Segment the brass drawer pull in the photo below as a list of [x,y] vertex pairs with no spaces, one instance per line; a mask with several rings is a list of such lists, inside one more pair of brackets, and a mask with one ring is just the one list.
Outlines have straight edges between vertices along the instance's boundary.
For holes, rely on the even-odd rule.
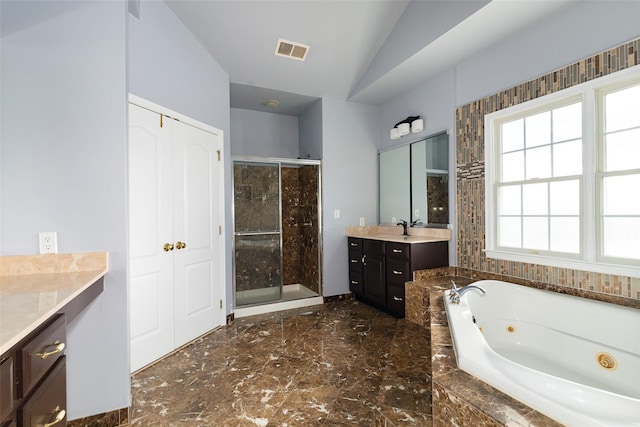
[[55,411],[58,411],[53,421],[49,423],[45,423],[42,427],[50,427],[55,425],[63,421],[66,415],[66,411],[64,409],[60,410],[59,407],[56,407]]
[[351,259],[351,261],[350,259],[351,263],[358,263],[358,260],[356,259]]
[[176,243],[176,247],[178,250],[186,248],[186,243],[179,241],[177,242]]
[[398,275],[402,275],[403,273],[402,271],[394,270],[393,269],[393,274]]
[[393,253],[401,253],[404,251],[400,249],[393,249],[393,251],[392,249]]
[[359,246],[357,245],[359,244],[351,242],[350,245],[350,246],[355,247]]
[[38,356],[43,360],[47,358],[52,355],[60,353],[65,350],[65,343],[61,343],[61,342],[57,340],[52,344],[47,346],[46,348],[55,347],[52,351],[48,352],[36,353],[36,356]]
[[351,280],[351,284],[356,285],[360,284],[359,283],[358,281]]
[[163,246],[163,250],[166,251],[170,251],[174,249],[174,245],[169,243],[165,243]]
[[403,298],[398,297],[394,296],[393,297],[394,301],[403,301]]

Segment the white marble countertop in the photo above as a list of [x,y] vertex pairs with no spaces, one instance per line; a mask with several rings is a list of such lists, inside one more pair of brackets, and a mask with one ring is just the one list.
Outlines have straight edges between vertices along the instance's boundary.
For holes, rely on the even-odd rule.
[[0,257],[0,354],[7,351],[86,289],[106,274],[108,266],[108,255],[105,251],[93,253],[36,255]]
[[361,238],[411,244],[416,243],[447,241],[451,239],[451,230],[440,228],[409,228],[407,237],[403,235],[402,227],[382,226],[366,226],[364,227],[346,227],[345,232],[346,236],[351,237]]

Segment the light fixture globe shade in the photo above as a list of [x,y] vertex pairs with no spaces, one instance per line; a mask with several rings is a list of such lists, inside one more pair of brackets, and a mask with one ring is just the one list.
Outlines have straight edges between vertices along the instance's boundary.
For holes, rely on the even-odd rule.
[[416,133],[420,132],[424,130],[424,120],[422,119],[416,119],[418,120],[414,120],[411,124],[411,129],[412,133]]
[[400,136],[402,136],[406,135],[410,133],[410,124],[408,123],[402,123],[398,125],[398,128]]
[[391,128],[390,133],[390,139],[395,140],[395,139],[399,139],[401,137],[398,128],[393,127],[395,128]]

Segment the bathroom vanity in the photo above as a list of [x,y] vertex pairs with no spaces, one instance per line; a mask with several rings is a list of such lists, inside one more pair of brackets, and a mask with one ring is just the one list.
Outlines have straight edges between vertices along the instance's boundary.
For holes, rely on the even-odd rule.
[[101,293],[104,287],[103,278],[107,270],[107,253],[59,254],[6,257],[0,259],[0,381],[0,425],[5,426],[62,426],[66,425],[66,326]]
[[405,316],[405,282],[413,280],[413,271],[448,266],[448,242],[451,230],[443,229],[422,231],[422,235],[413,235],[391,234],[396,228],[379,226],[381,227],[356,227],[348,228],[346,233],[348,238],[349,288],[356,298],[388,312],[396,317],[401,318]]

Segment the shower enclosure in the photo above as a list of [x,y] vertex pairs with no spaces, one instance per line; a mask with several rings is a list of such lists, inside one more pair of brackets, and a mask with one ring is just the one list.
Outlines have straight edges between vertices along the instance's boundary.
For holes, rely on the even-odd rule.
[[320,165],[319,161],[299,160],[236,158],[233,165],[234,195],[234,268],[235,308],[250,307],[259,305],[297,301],[297,307],[321,302],[321,282]]

